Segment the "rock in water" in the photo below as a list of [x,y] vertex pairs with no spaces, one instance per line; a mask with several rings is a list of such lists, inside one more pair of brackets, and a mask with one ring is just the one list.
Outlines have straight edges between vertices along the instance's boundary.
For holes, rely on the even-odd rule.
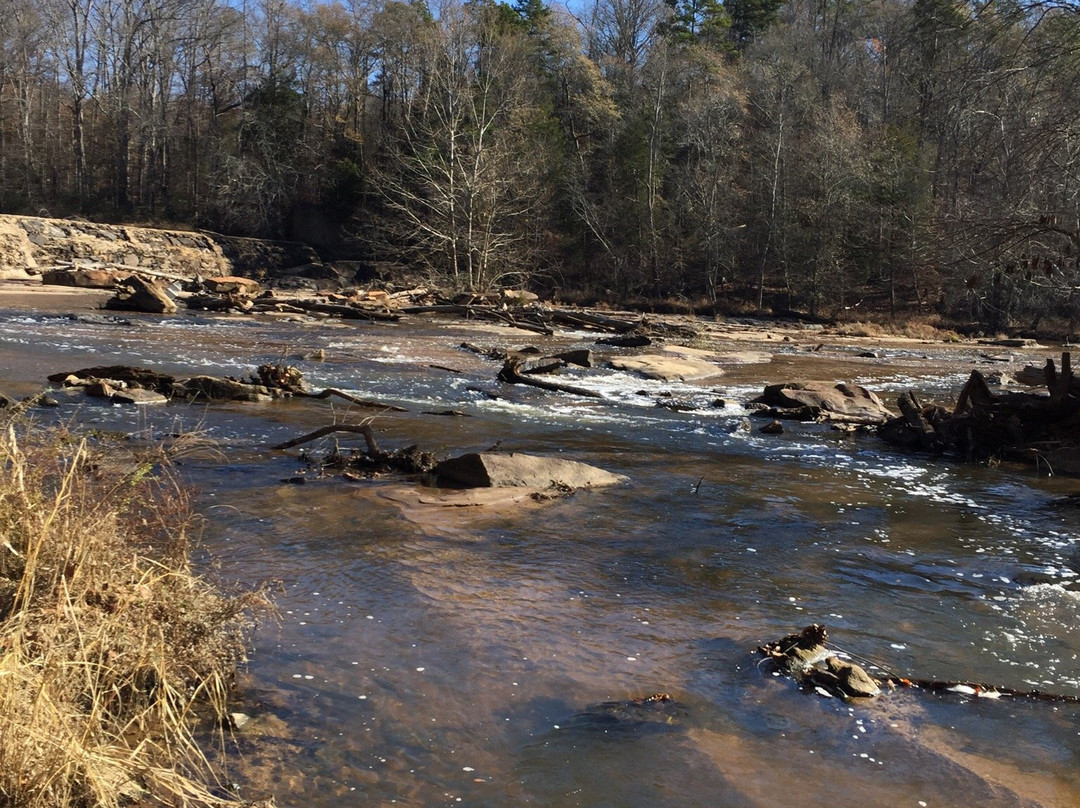
[[712,363],[701,359],[682,357],[665,356],[657,354],[644,354],[636,356],[610,358],[609,363],[613,369],[635,372],[647,378],[665,381],[693,381],[718,376],[724,373],[723,369]]
[[846,698],[877,696],[880,692],[879,683],[860,666],[840,658],[825,646],[828,636],[824,625],[814,624],[804,628],[799,634],[792,634],[758,648],[759,652],[766,656],[779,668],[789,673],[804,687],[816,689],[824,695]]
[[877,395],[863,387],[841,383],[836,385],[826,382],[793,382],[766,386],[762,395],[752,401],[775,409],[774,417],[794,413],[794,417],[810,419],[829,413],[863,419],[869,422],[883,423],[893,415],[885,406]]
[[230,379],[222,379],[206,376],[196,376],[178,383],[174,389],[174,394],[195,400],[226,401],[230,400],[245,401],[268,401],[274,398],[274,392],[265,386],[245,383]]
[[842,694],[848,697],[872,697],[877,695],[881,692],[878,683],[860,666],[835,656],[830,656],[825,661],[827,672],[835,677]]
[[813,624],[803,629],[800,633],[788,635],[772,643],[759,647],[759,652],[771,659],[787,671],[797,674],[833,655],[824,645],[828,637],[826,626],[818,624]]
[[136,275],[132,275],[125,279],[117,282],[117,291],[114,297],[110,298],[105,304],[105,308],[163,314],[171,314],[177,312],[177,305],[161,287]]
[[578,488],[611,485],[623,482],[626,478],[589,465],[573,461],[522,454],[472,453],[441,462],[435,470],[441,485],[448,487],[474,488],[479,487],[535,487],[540,488],[557,487]]

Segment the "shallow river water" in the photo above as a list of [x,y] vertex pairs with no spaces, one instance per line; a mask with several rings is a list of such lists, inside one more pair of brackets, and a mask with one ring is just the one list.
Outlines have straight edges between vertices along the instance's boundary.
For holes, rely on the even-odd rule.
[[[414,443],[442,455],[489,448],[558,455],[627,475],[629,483],[499,515],[463,509],[432,514],[399,508],[390,481],[292,480],[303,468],[298,452],[271,452],[268,446],[333,422],[370,415],[322,401],[163,407],[139,412],[66,398],[57,417],[155,435],[198,429],[219,452],[188,457],[182,466],[205,517],[203,564],[228,587],[273,581],[281,621],[264,620],[254,636],[239,708],[255,716],[233,749],[230,775],[247,798],[275,795],[280,806],[519,806],[642,808],[830,803],[866,806],[1080,806],[1080,705],[899,690],[859,704],[807,694],[759,666],[753,648],[813,622],[826,623],[835,644],[902,676],[985,682],[1080,696],[1080,595],[1071,587],[1080,567],[1076,506],[1063,502],[1080,484],[1012,467],[986,468],[893,454],[871,435],[855,437],[814,425],[796,425],[777,438],[743,430],[743,403],[767,381],[842,373],[883,392],[913,386],[932,395],[953,393],[978,359],[975,350],[924,346],[885,349],[878,360],[813,358],[799,342],[771,344],[772,363],[736,366],[707,385],[664,385],[606,371],[574,382],[597,385],[607,397],[598,402],[496,384],[497,364],[456,348],[459,343],[590,347],[596,335],[568,334],[556,339],[442,323],[407,326],[249,322],[184,316],[116,325],[0,311],[0,386],[17,395],[39,390],[48,373],[121,362],[188,374],[247,375],[258,363],[289,358],[315,387],[336,386],[410,410],[374,420],[380,443],[392,449]],[[680,413],[654,406],[668,392],[678,401],[727,400],[727,406]],[[665,691],[677,704],[652,711],[616,703]],[[326,351],[325,363],[297,358],[318,347]],[[451,408],[473,417],[429,416]]]

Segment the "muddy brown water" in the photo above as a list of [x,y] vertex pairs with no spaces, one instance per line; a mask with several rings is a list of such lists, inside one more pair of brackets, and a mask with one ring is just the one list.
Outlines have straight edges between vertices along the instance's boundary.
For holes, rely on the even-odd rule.
[[[886,393],[910,386],[946,398],[980,361],[978,348],[894,344],[872,360],[835,341],[812,353],[813,336],[752,346],[775,353],[772,363],[737,366],[705,385],[667,385],[603,371],[574,380],[605,390],[601,403],[495,384],[497,365],[455,348],[464,339],[484,345],[548,344],[530,335],[431,322],[413,326],[305,324],[192,317],[130,318],[131,325],[72,321],[44,311],[0,310],[0,387],[18,395],[38,390],[50,372],[120,362],[179,372],[244,375],[258,363],[325,349],[326,363],[294,359],[315,385],[334,385],[411,410],[375,419],[380,442],[392,448],[416,443],[439,454],[500,447],[583,460],[630,477],[628,484],[502,515],[464,509],[434,516],[401,510],[385,481],[286,483],[304,468],[296,452],[272,453],[267,446],[357,413],[327,402],[165,407],[139,411],[66,399],[53,417],[156,436],[198,429],[221,454],[188,456],[183,467],[206,518],[200,562],[227,587],[276,580],[281,622],[267,621],[256,631],[238,708],[253,715],[231,751],[229,777],[246,797],[276,796],[279,805],[334,806],[765,806],[822,801],[865,806],[1074,806],[1080,804],[1080,706],[900,691],[852,705],[806,693],[759,668],[752,648],[812,622],[825,622],[838,645],[896,672],[921,678],[966,679],[1080,696],[1080,600],[1072,584],[1080,567],[1076,508],[1059,502],[1079,485],[1018,467],[984,468],[898,455],[870,436],[852,437],[817,426],[796,426],[777,438],[741,430],[741,406],[763,383],[799,375],[861,381]],[[650,716],[605,705],[655,693],[671,693],[679,709]],[[729,406],[677,413],[655,407],[665,395],[705,405],[720,396]],[[595,336],[565,333],[551,344],[587,347]],[[467,419],[420,414],[448,409],[467,411]]]

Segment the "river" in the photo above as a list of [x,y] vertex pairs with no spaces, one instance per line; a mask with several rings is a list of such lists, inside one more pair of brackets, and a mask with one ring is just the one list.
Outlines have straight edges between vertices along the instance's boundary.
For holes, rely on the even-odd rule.
[[[754,343],[772,362],[738,365],[706,385],[661,384],[607,371],[575,374],[606,394],[599,402],[496,384],[497,364],[456,348],[463,340],[491,346],[591,347],[596,335],[569,332],[554,339],[446,322],[364,325],[182,317],[132,318],[129,326],[0,309],[0,386],[13,395],[37,391],[49,373],[105,364],[136,364],[168,372],[246,376],[259,363],[287,358],[317,387],[336,386],[410,410],[374,418],[380,444],[393,448],[415,443],[442,456],[487,448],[558,455],[627,475],[628,483],[502,514],[466,509],[419,515],[389,499],[395,481],[315,479],[295,451],[273,453],[267,447],[334,421],[361,418],[343,403],[300,401],[129,409],[64,398],[55,418],[156,437],[196,432],[215,449],[183,456],[181,470],[195,490],[203,522],[199,562],[227,588],[272,582],[281,620],[264,620],[255,632],[238,708],[254,717],[231,744],[230,777],[248,799],[275,795],[278,806],[510,806],[648,808],[829,802],[865,806],[1080,806],[1080,705],[899,690],[853,704],[804,692],[759,666],[754,647],[815,622],[827,624],[835,644],[902,676],[978,681],[1080,696],[1080,597],[1072,586],[1080,566],[1074,480],[1039,477],[1029,468],[968,465],[895,454],[873,437],[796,424],[779,437],[746,430],[743,403],[766,383],[805,375],[859,381],[887,394],[910,386],[929,395],[951,396],[980,358],[971,346],[899,344],[862,359],[846,346],[808,351],[815,337]],[[667,692],[676,703],[657,710],[615,704]],[[669,393],[675,401],[727,404],[682,413],[655,406]],[[326,362],[299,358],[321,347]],[[422,414],[452,409],[472,417]]]

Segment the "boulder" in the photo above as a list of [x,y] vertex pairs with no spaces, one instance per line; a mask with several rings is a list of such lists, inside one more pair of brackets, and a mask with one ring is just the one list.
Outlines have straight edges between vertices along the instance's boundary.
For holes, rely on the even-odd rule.
[[235,294],[254,297],[259,294],[261,290],[260,284],[254,280],[237,276],[206,277],[203,281],[204,287],[213,294]]
[[878,682],[869,675],[863,668],[858,665],[835,656],[830,656],[825,661],[826,671],[836,679],[837,687],[845,697],[872,697],[878,695],[881,691]]
[[105,289],[111,289],[115,287],[120,274],[108,269],[85,267],[86,268],[50,269],[42,273],[42,283],[46,285],[56,285],[80,288]]
[[503,289],[501,293],[502,298],[509,306],[523,306],[539,301],[539,296],[535,293],[524,290]]
[[67,386],[80,386],[99,380],[107,380],[113,388],[124,387],[138,387],[155,391],[165,396],[170,395],[176,382],[175,377],[145,368],[119,365],[112,366],[100,366],[82,369],[72,372],[55,373],[48,376],[49,381]]
[[104,399],[113,403],[140,405],[163,404],[168,402],[167,397],[153,390],[137,387],[128,387],[125,382],[113,379],[95,379],[79,383],[88,397]]
[[471,488],[494,487],[528,487],[547,488],[552,487],[579,488],[611,485],[624,482],[626,478],[589,465],[574,461],[523,454],[471,453],[441,462],[435,470],[440,485],[446,487]]
[[117,282],[117,293],[105,303],[105,307],[110,309],[162,314],[171,314],[177,312],[177,305],[162,287],[137,275],[132,275]]
[[723,375],[723,370],[715,364],[701,359],[657,354],[645,354],[637,356],[614,357],[609,360],[609,365],[614,369],[634,372],[647,378],[665,381],[692,381]]
[[169,401],[166,397],[154,391],[141,388],[129,388],[126,389],[114,391],[111,400],[118,403],[144,406],[149,405],[165,404]]
[[585,368],[589,368],[593,367],[593,355],[591,350],[585,349],[579,349],[553,354],[554,357],[562,360],[566,363]]
[[773,409],[767,412],[774,417],[794,417],[800,420],[810,420],[823,415],[834,414],[863,420],[874,423],[883,423],[893,416],[877,395],[863,387],[841,383],[835,385],[829,382],[794,382],[767,386],[762,395],[752,401]]
[[275,397],[274,392],[264,386],[246,383],[230,379],[224,379],[207,376],[195,376],[178,383],[174,389],[174,394],[190,399],[218,401],[226,400],[249,401],[269,401]]

